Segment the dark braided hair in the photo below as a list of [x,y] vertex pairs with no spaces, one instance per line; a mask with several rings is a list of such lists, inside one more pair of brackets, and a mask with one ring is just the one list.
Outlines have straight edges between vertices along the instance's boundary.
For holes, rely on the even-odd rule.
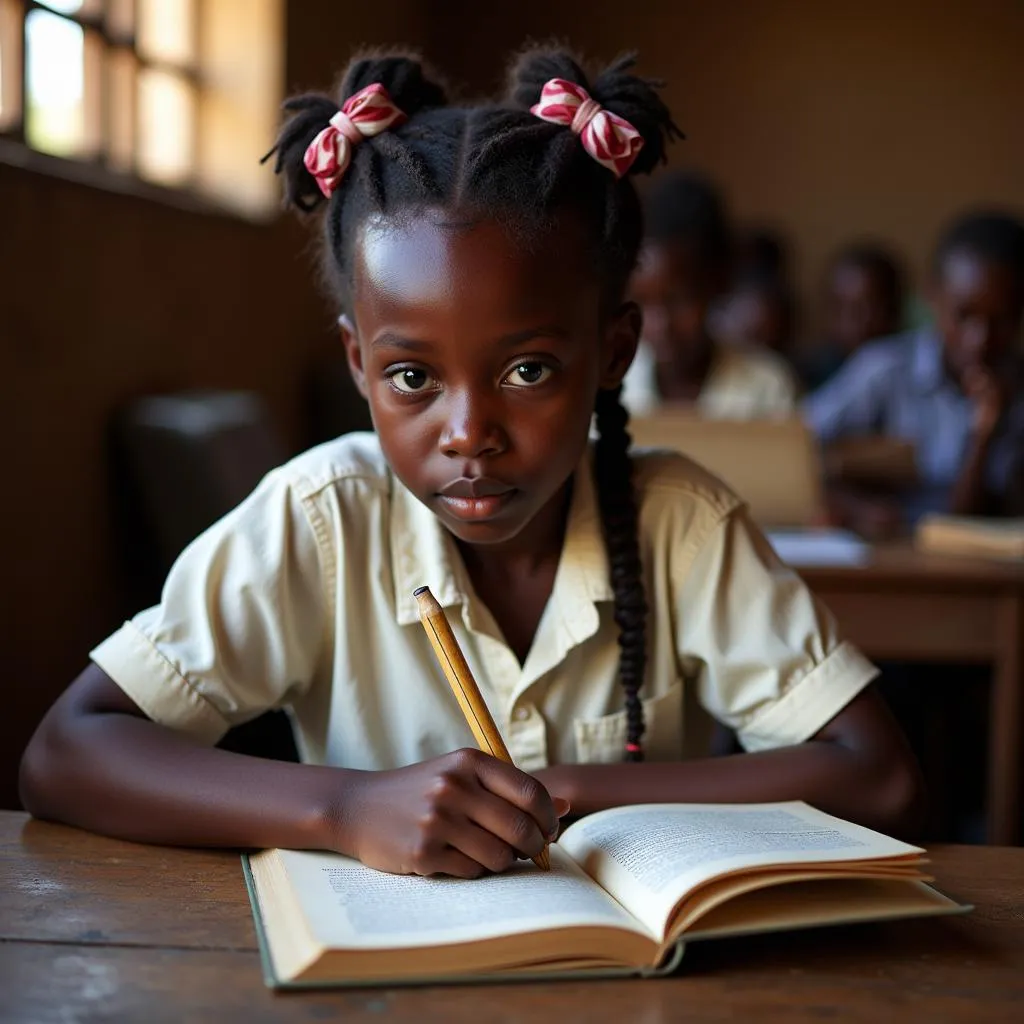
[[[586,230],[592,262],[599,276],[604,313],[620,306],[642,240],[642,216],[635,188],[626,176],[620,180],[586,153],[578,137],[569,128],[544,121],[529,113],[549,78],[562,78],[582,86],[603,107],[631,122],[645,142],[628,174],[648,173],[665,158],[666,143],[680,134],[656,89],[658,83],[633,75],[634,56],[622,56],[590,82],[577,60],[562,50],[541,48],[522,53],[511,67],[506,101],[465,107],[446,106],[445,90],[414,55],[367,55],[352,60],[339,89],[341,102],[366,86],[379,81],[408,120],[356,145],[344,180],[327,202],[302,162],[307,147],[341,105],[325,95],[307,94],[288,100],[284,108],[292,115],[278,136],[275,171],[284,175],[287,201],[306,212],[326,203],[323,268],[331,289],[345,311],[351,312],[352,254],[359,228],[366,218],[438,206],[463,218],[495,218],[520,241],[527,242],[552,226],[558,213],[575,212]],[[638,513],[633,486],[626,412],[619,400],[619,390],[602,390],[595,409],[599,437],[595,455],[595,482],[610,565],[621,653],[619,669],[628,720],[626,759],[642,760],[643,711],[639,695],[646,669],[645,604],[638,536]]]

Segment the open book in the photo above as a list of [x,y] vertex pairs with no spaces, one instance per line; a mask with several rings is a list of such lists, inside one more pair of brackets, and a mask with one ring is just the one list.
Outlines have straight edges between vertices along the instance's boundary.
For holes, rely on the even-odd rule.
[[965,909],[923,883],[922,850],[833,817],[799,802],[750,805],[661,804],[624,807],[595,814],[572,825],[550,849],[552,871],[545,873],[526,861],[504,874],[468,880],[389,875],[337,854],[266,850],[246,859],[246,873],[268,981],[271,986],[416,983],[496,978],[668,973],[679,963],[685,940],[849,922],[954,913]]

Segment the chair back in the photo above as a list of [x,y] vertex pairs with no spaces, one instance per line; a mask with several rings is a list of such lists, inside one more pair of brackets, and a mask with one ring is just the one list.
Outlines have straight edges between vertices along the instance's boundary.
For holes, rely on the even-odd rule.
[[752,420],[708,420],[690,412],[663,411],[649,417],[631,419],[629,429],[635,447],[665,448],[683,453],[719,477],[747,502],[756,521],[763,527],[802,527],[820,524],[824,514],[824,501],[821,460],[816,440],[807,426],[799,418]]

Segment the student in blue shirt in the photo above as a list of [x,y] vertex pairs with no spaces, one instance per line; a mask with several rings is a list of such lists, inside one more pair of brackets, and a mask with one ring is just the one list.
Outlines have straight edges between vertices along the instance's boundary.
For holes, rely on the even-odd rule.
[[[908,440],[915,446],[919,485],[899,497],[898,513],[888,525],[909,525],[926,512],[939,511],[965,515],[1010,515],[1024,512],[1024,392],[1021,387],[1021,328],[1024,317],[1024,223],[998,213],[978,213],[958,219],[941,238],[933,259],[931,296],[935,325],[876,342],[858,351],[832,380],[804,402],[804,415],[823,443],[873,435]],[[868,522],[876,535],[895,499],[846,491],[838,513],[854,529]]]

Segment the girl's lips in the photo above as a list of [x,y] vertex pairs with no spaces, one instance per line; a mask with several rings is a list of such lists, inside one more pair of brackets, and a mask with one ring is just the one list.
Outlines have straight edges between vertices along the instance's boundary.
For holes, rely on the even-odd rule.
[[515,489],[511,485],[495,479],[483,476],[474,476],[455,479],[439,489],[438,493],[443,497],[466,498],[475,499],[502,495],[507,492]]
[[449,495],[439,495],[438,499],[449,513],[456,518],[468,522],[488,520],[498,514],[517,492],[513,488],[500,494],[478,497],[461,497]]

